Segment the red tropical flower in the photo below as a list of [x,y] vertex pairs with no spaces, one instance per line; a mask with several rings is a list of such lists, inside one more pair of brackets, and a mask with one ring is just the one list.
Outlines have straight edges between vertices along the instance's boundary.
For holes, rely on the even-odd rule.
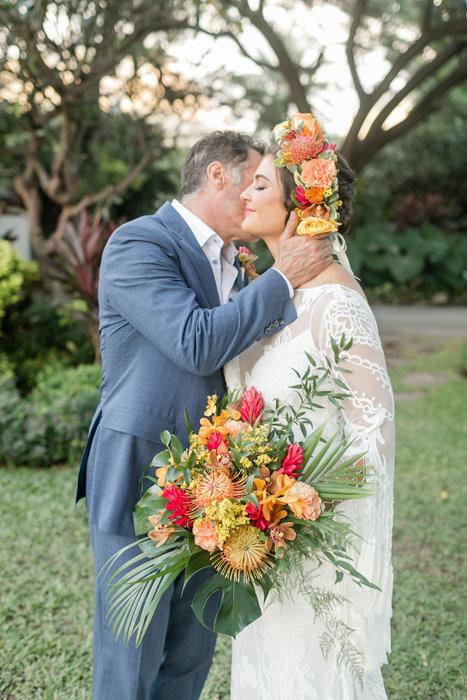
[[222,443],[227,444],[227,440],[225,438],[221,433],[217,431],[210,432],[209,438],[206,443],[206,446],[209,451],[213,450],[217,450],[217,449]]
[[263,531],[269,527],[270,523],[264,516],[261,506],[259,507],[255,506],[252,502],[248,502],[246,509],[247,514],[248,514],[253,525]]
[[169,515],[169,519],[171,520],[177,525],[181,527],[192,527],[192,522],[189,516],[189,512],[192,506],[190,500],[183,489],[180,488],[175,485],[169,485],[164,488],[162,496],[168,501],[166,508],[169,511],[174,511]]
[[264,405],[262,394],[257,392],[254,388],[245,391],[241,399],[238,409],[241,415],[243,421],[244,421],[253,425],[263,411]]
[[281,466],[277,471],[285,474],[290,477],[296,478],[301,470],[303,462],[303,447],[300,447],[297,443],[290,445],[289,444],[287,454]]
[[295,198],[297,203],[300,208],[308,208],[310,203],[306,196],[305,190],[303,186],[298,186],[294,191]]

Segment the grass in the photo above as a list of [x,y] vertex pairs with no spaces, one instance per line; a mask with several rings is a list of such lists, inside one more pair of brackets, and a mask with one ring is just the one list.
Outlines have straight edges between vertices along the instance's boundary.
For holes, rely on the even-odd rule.
[[[465,698],[462,667],[464,631],[462,586],[465,576],[462,554],[466,486],[463,472],[467,443],[466,434],[465,381],[456,370],[461,362],[461,343],[415,347],[398,352],[399,360],[392,373],[396,391],[410,391],[403,378],[416,371],[443,373],[446,383],[428,388],[423,398],[398,404],[394,548],[395,587],[393,625],[393,652],[384,673],[389,700]],[[0,470],[1,509],[0,514],[2,547],[0,551],[2,632],[0,642],[0,698],[4,700],[40,699],[75,700],[91,697],[93,568],[84,506],[72,510],[76,472],[66,468],[39,470],[21,468]],[[201,700],[227,700],[229,696],[229,640],[220,637],[211,671]]]

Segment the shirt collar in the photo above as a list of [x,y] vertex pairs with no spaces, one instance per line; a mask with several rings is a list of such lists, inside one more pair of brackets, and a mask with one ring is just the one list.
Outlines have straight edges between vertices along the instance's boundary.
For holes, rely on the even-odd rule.
[[232,265],[238,252],[233,242],[224,246],[224,242],[216,232],[201,219],[175,198],[171,204],[179,214],[185,221],[192,231],[200,247],[203,248],[208,242],[213,244],[222,250],[222,256]]

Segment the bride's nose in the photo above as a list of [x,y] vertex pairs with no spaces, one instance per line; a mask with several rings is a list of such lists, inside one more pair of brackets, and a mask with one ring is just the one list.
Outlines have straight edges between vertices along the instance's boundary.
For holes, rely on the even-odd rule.
[[252,185],[249,185],[240,195],[240,199],[245,202],[249,201],[250,200],[250,196],[249,193],[251,189]]

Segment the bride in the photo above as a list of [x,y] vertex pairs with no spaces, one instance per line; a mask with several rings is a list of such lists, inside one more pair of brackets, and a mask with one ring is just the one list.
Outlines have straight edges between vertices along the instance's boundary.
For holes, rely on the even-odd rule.
[[[239,634],[233,644],[231,700],[378,700],[386,697],[381,670],[390,649],[390,626],[392,585],[391,552],[393,467],[394,463],[394,421],[392,393],[376,323],[361,287],[353,277],[340,238],[349,229],[354,176],[345,161],[325,139],[314,117],[299,114],[275,128],[274,135],[279,145],[269,150],[258,167],[252,184],[241,194],[245,205],[244,231],[263,239],[274,257],[284,225],[294,208],[301,219],[298,232],[340,232],[334,243],[337,260],[305,286],[295,290],[294,299],[298,318],[278,334],[259,341],[225,366],[228,389],[253,387],[262,394],[267,408],[276,400],[294,406],[295,370],[302,373],[308,365],[307,353],[321,365],[325,356],[333,357],[331,338],[353,337],[353,344],[340,366],[352,371],[344,375],[334,366],[328,386],[337,380],[346,381],[350,396],[342,401],[340,409],[325,404],[312,415],[316,425],[328,420],[326,438],[338,428],[355,438],[346,457],[367,452],[362,460],[373,468],[377,486],[375,496],[341,503],[335,508],[346,515],[350,526],[360,537],[353,553],[355,568],[380,587],[381,591],[359,586],[346,577],[336,585],[333,565],[310,568],[299,576],[291,574],[283,591],[267,599],[262,616]],[[302,579],[312,581],[314,589],[334,594],[332,611],[311,603]]]

